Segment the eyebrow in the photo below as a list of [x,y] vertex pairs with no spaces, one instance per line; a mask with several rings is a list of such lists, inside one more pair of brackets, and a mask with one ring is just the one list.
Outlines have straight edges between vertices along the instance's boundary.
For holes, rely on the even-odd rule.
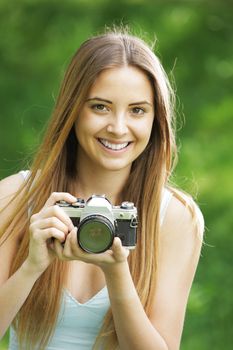
[[[94,98],[90,98],[86,100],[86,102],[94,100],[105,102],[109,104],[112,104],[112,101],[108,100],[98,97],[92,97]],[[145,100],[143,101],[136,102],[129,104],[129,106],[138,105],[147,104],[151,106],[152,106],[152,104]]]

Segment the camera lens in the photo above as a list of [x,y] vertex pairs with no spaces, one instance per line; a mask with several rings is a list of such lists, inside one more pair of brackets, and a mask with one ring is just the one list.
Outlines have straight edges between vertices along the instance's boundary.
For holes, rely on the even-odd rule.
[[78,229],[77,236],[78,242],[81,248],[87,252],[92,253],[100,253],[105,251],[111,247],[113,241],[114,235],[114,227],[112,223],[105,217],[100,215],[90,215],[81,221]]

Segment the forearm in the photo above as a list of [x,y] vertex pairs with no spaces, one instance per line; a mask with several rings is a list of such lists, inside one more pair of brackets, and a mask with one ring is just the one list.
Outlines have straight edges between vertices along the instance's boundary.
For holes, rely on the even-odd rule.
[[130,349],[139,350],[167,350],[168,348],[165,341],[152,324],[147,316],[141,303],[131,277],[127,261],[111,268],[105,272],[106,284],[107,284],[112,311],[119,344],[121,350],[126,350]]
[[0,323],[0,339],[2,338],[15,317],[27,298],[34,284],[40,275],[40,274],[31,271],[27,264],[26,260],[22,265],[0,288],[0,308],[1,312]]

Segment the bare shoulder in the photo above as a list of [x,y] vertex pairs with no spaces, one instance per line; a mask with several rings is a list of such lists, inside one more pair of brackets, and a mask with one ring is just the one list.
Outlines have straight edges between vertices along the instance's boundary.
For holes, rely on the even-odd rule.
[[[19,192],[24,182],[24,178],[23,178],[22,174],[18,173],[13,175],[12,175],[1,180],[0,183],[0,228],[5,225],[12,213],[15,209],[20,200],[24,194],[23,190]],[[16,198],[16,196],[17,192],[18,194]]]
[[1,180],[0,181],[0,198],[2,198],[3,193],[11,195],[15,193],[23,183],[24,181],[22,174],[18,173],[11,175]]
[[13,198],[24,182],[24,180],[23,176],[19,173],[12,175],[5,178],[0,181],[0,210],[2,210]]
[[185,241],[196,242],[195,245],[201,245],[202,243],[204,231],[204,219],[202,214],[198,206],[192,198],[181,192],[175,191],[172,196],[166,212],[166,213],[161,229],[161,240],[168,243],[171,239],[172,244],[176,246],[180,244],[182,245]]

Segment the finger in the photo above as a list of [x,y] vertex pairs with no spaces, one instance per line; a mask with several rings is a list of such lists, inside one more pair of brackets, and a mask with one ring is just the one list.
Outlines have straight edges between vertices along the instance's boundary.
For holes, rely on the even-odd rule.
[[115,237],[113,241],[112,248],[111,246],[112,251],[117,252],[117,251],[121,251],[122,247],[122,243],[119,237]]
[[63,200],[69,203],[73,203],[77,201],[77,198],[70,194],[71,193],[63,192],[53,192],[50,196],[46,202],[44,206],[45,207],[53,206],[57,202]]
[[[71,219],[70,218],[65,212],[63,209],[56,205],[53,206],[49,207],[43,209],[40,213],[40,215],[34,215],[35,217],[35,219],[42,218],[48,218],[55,217],[60,220],[63,224],[67,226],[70,232],[72,230],[74,226]],[[32,221],[33,223],[33,218]]]
[[49,228],[43,230],[37,229],[32,231],[31,236],[35,241],[46,241],[51,238],[54,238],[61,242],[64,242],[66,237],[65,233],[55,228]]
[[81,249],[81,248],[78,243],[77,236],[77,227],[73,227],[75,228],[69,233],[68,237],[71,249],[73,253],[73,254],[77,255],[78,253],[79,255],[85,252]]
[[40,220],[37,224],[38,229],[40,229],[54,228],[58,229],[58,230],[63,232],[67,235],[69,231],[69,229],[67,225],[65,224],[60,220],[56,217],[48,217],[50,218],[47,218]]
[[63,247],[60,242],[56,239],[54,241],[53,249],[56,254],[60,260],[65,260],[64,256],[63,255]]
[[115,258],[120,260],[126,257],[128,257],[129,253],[129,250],[122,246],[122,243],[119,237],[115,237],[113,243],[113,244],[111,248],[113,253],[115,257]]
[[85,262],[89,262],[91,260],[92,256],[92,254],[86,252],[79,246],[77,238],[77,227],[73,227],[75,228],[68,234],[67,238],[70,245],[70,248],[73,256],[80,259]]
[[67,258],[71,259],[73,255],[72,251],[71,242],[70,237],[71,239],[71,233],[69,233],[66,238],[65,245],[64,243],[63,250],[63,255]]

